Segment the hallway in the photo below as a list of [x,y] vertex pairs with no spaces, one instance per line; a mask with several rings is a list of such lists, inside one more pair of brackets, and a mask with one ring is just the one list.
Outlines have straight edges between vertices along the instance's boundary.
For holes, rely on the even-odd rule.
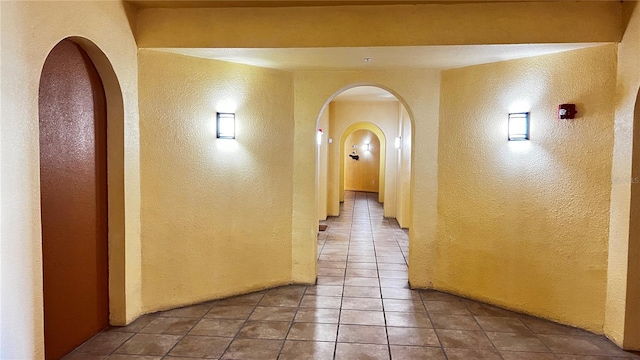
[[407,283],[408,232],[399,228],[395,220],[382,218],[382,207],[376,200],[377,194],[347,192],[340,216],[326,220],[328,229],[318,235],[318,284],[314,286],[288,286],[144,316],[128,326],[110,329],[97,335],[64,359],[81,359],[138,360],[208,358],[213,359],[448,359],[529,359],[602,360],[640,357],[620,350],[606,339],[586,332],[436,291],[410,290]]

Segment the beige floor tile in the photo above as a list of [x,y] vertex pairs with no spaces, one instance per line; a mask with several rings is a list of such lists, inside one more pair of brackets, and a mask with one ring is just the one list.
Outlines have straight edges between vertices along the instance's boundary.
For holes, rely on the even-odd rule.
[[485,304],[474,301],[466,300],[467,308],[473,315],[478,316],[485,316],[508,317],[518,317],[518,314],[514,312],[496,307],[488,304]]
[[344,277],[326,276],[318,276],[317,281],[317,285],[325,285],[342,286],[344,283]]
[[338,297],[342,296],[343,292],[343,286],[319,285],[315,286],[309,286],[304,294],[307,295],[332,296],[336,296]]
[[555,355],[551,353],[546,353],[524,352],[517,352],[501,351],[502,358],[505,360],[553,360],[557,359]]
[[254,321],[285,321],[289,322],[293,320],[297,309],[296,308],[282,307],[263,307],[257,306],[249,318],[249,320]]
[[364,310],[381,311],[383,310],[382,301],[381,299],[369,298],[347,297],[342,297],[342,309],[347,310]]
[[490,332],[510,332],[531,333],[531,330],[522,323],[518,318],[512,317],[502,317],[480,316],[476,316],[475,318],[483,330]]
[[482,331],[451,330],[450,330],[436,329],[436,332],[444,348],[460,348],[483,349],[492,349],[493,345]]
[[351,286],[344,286],[344,296],[347,297],[373,298],[381,298],[381,289],[377,286],[373,287]]
[[361,269],[353,268],[349,267],[346,271],[346,276],[353,277],[364,277],[377,278],[378,276],[378,271],[374,269]]
[[288,322],[262,321],[247,321],[242,327],[238,333],[237,338],[248,338],[271,339],[284,339],[286,336],[291,324]]
[[[128,355],[116,354],[112,354],[105,359],[108,360],[160,360],[163,358],[160,356],[156,356],[134,355]],[[171,358],[171,360],[176,360],[172,358]]]
[[352,325],[345,325],[341,324],[338,330],[338,337],[337,339],[338,343],[348,342],[349,343],[376,344],[388,344],[386,330],[384,326],[374,326]]
[[589,341],[587,337],[566,335],[537,335],[540,339],[551,351],[562,354],[583,355],[606,355],[604,351],[590,341]]
[[121,346],[115,350],[115,354],[142,355],[148,355],[163,356],[183,337],[176,335],[167,335],[145,334],[136,334],[128,340]]
[[189,335],[211,336],[220,337],[234,337],[244,322],[243,320],[221,319],[203,319],[197,323],[189,333]]
[[410,346],[406,346],[390,345],[391,355],[391,359],[396,360],[447,360],[441,348],[437,347],[426,347]]
[[127,326],[112,326],[107,330],[108,332],[112,331],[129,332],[137,332],[146,326],[156,318],[156,316],[146,315],[140,317]]
[[340,318],[340,324],[365,325],[371,325],[384,326],[385,324],[384,313],[380,311],[372,311],[350,310],[342,310]]
[[294,323],[291,328],[287,336],[287,340],[300,340],[323,341],[327,341],[334,342],[336,339],[338,324],[314,323]]
[[222,355],[232,339],[228,338],[196,336],[186,336],[170,351],[169,355],[173,356],[207,358],[218,358]]
[[327,309],[305,308],[299,308],[295,316],[294,321],[295,322],[327,323],[336,324],[339,322],[340,313],[340,309]]
[[518,333],[485,332],[486,334],[497,349],[501,351],[512,351],[535,352],[550,352],[538,337],[537,338],[534,334]]
[[383,299],[384,307],[385,312],[406,312],[427,313],[424,304],[420,301],[409,300],[393,299]]
[[252,293],[250,294],[242,295],[226,299],[219,300],[217,301],[211,302],[212,305],[217,306],[225,306],[229,305],[238,306],[257,305],[264,295],[264,293]]
[[384,279],[379,279],[381,287],[396,288],[408,289],[410,288],[407,279],[386,279],[382,278]]
[[365,263],[349,262],[347,268],[347,272],[351,269],[360,270],[376,270],[379,266],[375,263]]
[[449,294],[432,290],[418,290],[424,302],[425,301],[459,301],[463,300],[463,299],[454,295]]
[[271,306],[296,307],[298,306],[300,302],[303,295],[301,294],[289,294],[271,293],[267,293],[260,301],[257,306],[264,306],[262,307]]
[[140,333],[157,334],[179,335],[183,335],[187,333],[198,321],[198,319],[188,318],[178,318],[162,317],[158,317],[138,332]]
[[279,360],[332,360],[334,356],[335,344],[334,342],[297,341],[296,341],[287,340],[285,343],[280,355]]
[[340,309],[341,305],[342,298],[340,297],[325,296],[309,295],[304,295],[300,304],[300,308],[313,308],[336,309]]
[[252,312],[256,306],[246,305],[240,305],[238,306],[216,306],[211,309],[205,316],[205,318],[235,319],[247,319]]
[[444,301],[433,301],[429,300],[423,302],[425,306],[428,313],[431,314],[456,315],[471,315],[470,311],[467,308],[465,303],[457,301],[456,302]]
[[[102,360],[106,359],[107,355],[100,355],[87,353],[83,353],[75,351],[73,351],[62,358],[62,360]],[[158,357],[159,360],[162,357]]]
[[395,345],[431,346],[440,346],[440,343],[434,329],[424,328],[387,327],[389,343]]
[[96,335],[77,348],[75,351],[81,353],[90,353],[96,355],[108,355],[134,335],[133,333],[119,332],[103,332]]
[[453,315],[431,314],[430,317],[433,324],[434,328],[439,329],[462,330],[482,330],[474,317],[469,315]]
[[492,349],[474,349],[452,348],[445,348],[445,350],[448,360],[502,360],[501,356],[496,350]]
[[373,287],[377,287],[379,286],[379,282],[378,278],[353,277],[346,277],[344,280],[344,285],[347,286],[360,286]]
[[385,314],[387,326],[392,327],[410,327],[429,328],[433,327],[432,323],[427,315],[423,313],[411,313],[393,312],[389,312]]
[[536,334],[559,335],[583,335],[586,333],[579,329],[554,323],[546,320],[535,318],[527,316],[520,316],[519,319],[530,329]]
[[388,345],[359,344],[351,343],[338,343],[336,346],[336,353],[335,360],[386,360],[390,359]]
[[250,339],[235,339],[231,344],[221,359],[231,359],[254,360],[276,360],[283,344],[283,340]]
[[391,299],[408,300],[421,301],[420,295],[417,291],[408,289],[394,288],[381,288],[382,296],[383,299]]
[[337,277],[345,276],[345,269],[335,268],[318,268],[318,275],[325,276],[339,276]]
[[202,304],[184,307],[157,313],[155,315],[159,316],[168,317],[173,317],[180,318],[178,317],[191,318],[201,318],[210,310],[213,305],[210,303],[205,303],[207,304]]

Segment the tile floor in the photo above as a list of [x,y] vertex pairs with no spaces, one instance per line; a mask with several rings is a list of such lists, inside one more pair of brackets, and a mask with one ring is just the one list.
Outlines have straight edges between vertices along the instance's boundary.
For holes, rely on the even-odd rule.
[[631,358],[640,359],[640,355],[624,352],[603,337],[440,292],[410,290],[407,285],[408,235],[393,220],[383,219],[381,205],[377,203],[375,194],[348,193],[340,217],[327,220],[329,228],[318,236],[319,262],[319,277],[317,286],[288,286],[144,316],[128,326],[110,329],[97,335],[64,359],[152,360],[159,359],[175,360],[199,358],[218,359],[419,359],[597,360]]

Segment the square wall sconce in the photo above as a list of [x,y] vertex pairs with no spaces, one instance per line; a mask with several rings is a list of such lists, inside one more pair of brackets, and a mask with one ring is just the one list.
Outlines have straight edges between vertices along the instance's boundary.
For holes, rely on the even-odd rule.
[[508,141],[526,141],[530,139],[530,128],[529,113],[527,112],[525,113],[510,113],[508,120]]
[[364,144],[362,148],[363,151],[368,151],[366,152],[370,151],[370,144]]
[[217,113],[217,138],[222,139],[235,139],[235,113]]
[[397,149],[401,149],[402,139],[401,137],[396,137],[395,140],[395,148]]

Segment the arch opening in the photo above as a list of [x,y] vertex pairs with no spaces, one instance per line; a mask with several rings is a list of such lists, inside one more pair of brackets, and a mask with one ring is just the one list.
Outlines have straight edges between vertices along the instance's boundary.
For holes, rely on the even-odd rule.
[[317,129],[322,129],[324,138],[319,142],[316,155],[316,200],[319,221],[326,220],[328,216],[339,216],[340,202],[344,201],[344,173],[345,161],[352,160],[344,150],[344,144],[348,135],[357,130],[365,129],[374,132],[380,141],[379,202],[383,204],[385,217],[397,219],[401,227],[410,228],[412,205],[411,193],[412,171],[411,160],[413,155],[411,149],[413,121],[410,111],[402,98],[386,87],[375,84],[351,84],[336,91],[324,104],[316,122]]
[[[95,284],[88,284],[96,289],[94,295],[77,294],[79,304],[91,309],[86,313],[95,329],[83,329],[78,336],[87,338],[108,325],[123,325],[127,324],[125,281],[124,123],[124,109],[122,93],[116,74],[108,58],[96,44],[86,38],[70,37],[61,40],[51,49],[43,65],[40,80],[39,105],[40,118],[41,194],[44,299],[45,319],[55,311],[52,298],[64,293],[64,288],[50,289],[57,282],[56,277],[67,277],[94,271],[93,266],[88,267],[74,263],[65,273],[57,274],[50,269],[60,266],[60,259],[74,261],[86,254],[83,246],[93,243],[81,263],[90,258],[95,268]],[[75,237],[83,238],[89,234],[94,240],[82,242],[64,250],[51,252],[56,247],[54,238],[60,235],[59,228],[76,226],[78,214],[92,214],[92,228],[75,233]],[[56,358],[64,345],[51,353],[48,349],[52,339],[45,320],[45,349],[49,357]],[[59,315],[64,322],[76,316],[71,313]],[[81,200],[79,193],[84,191],[87,196]],[[70,164],[83,164],[79,167],[69,167]],[[63,283],[69,283],[68,278],[62,278]]]

